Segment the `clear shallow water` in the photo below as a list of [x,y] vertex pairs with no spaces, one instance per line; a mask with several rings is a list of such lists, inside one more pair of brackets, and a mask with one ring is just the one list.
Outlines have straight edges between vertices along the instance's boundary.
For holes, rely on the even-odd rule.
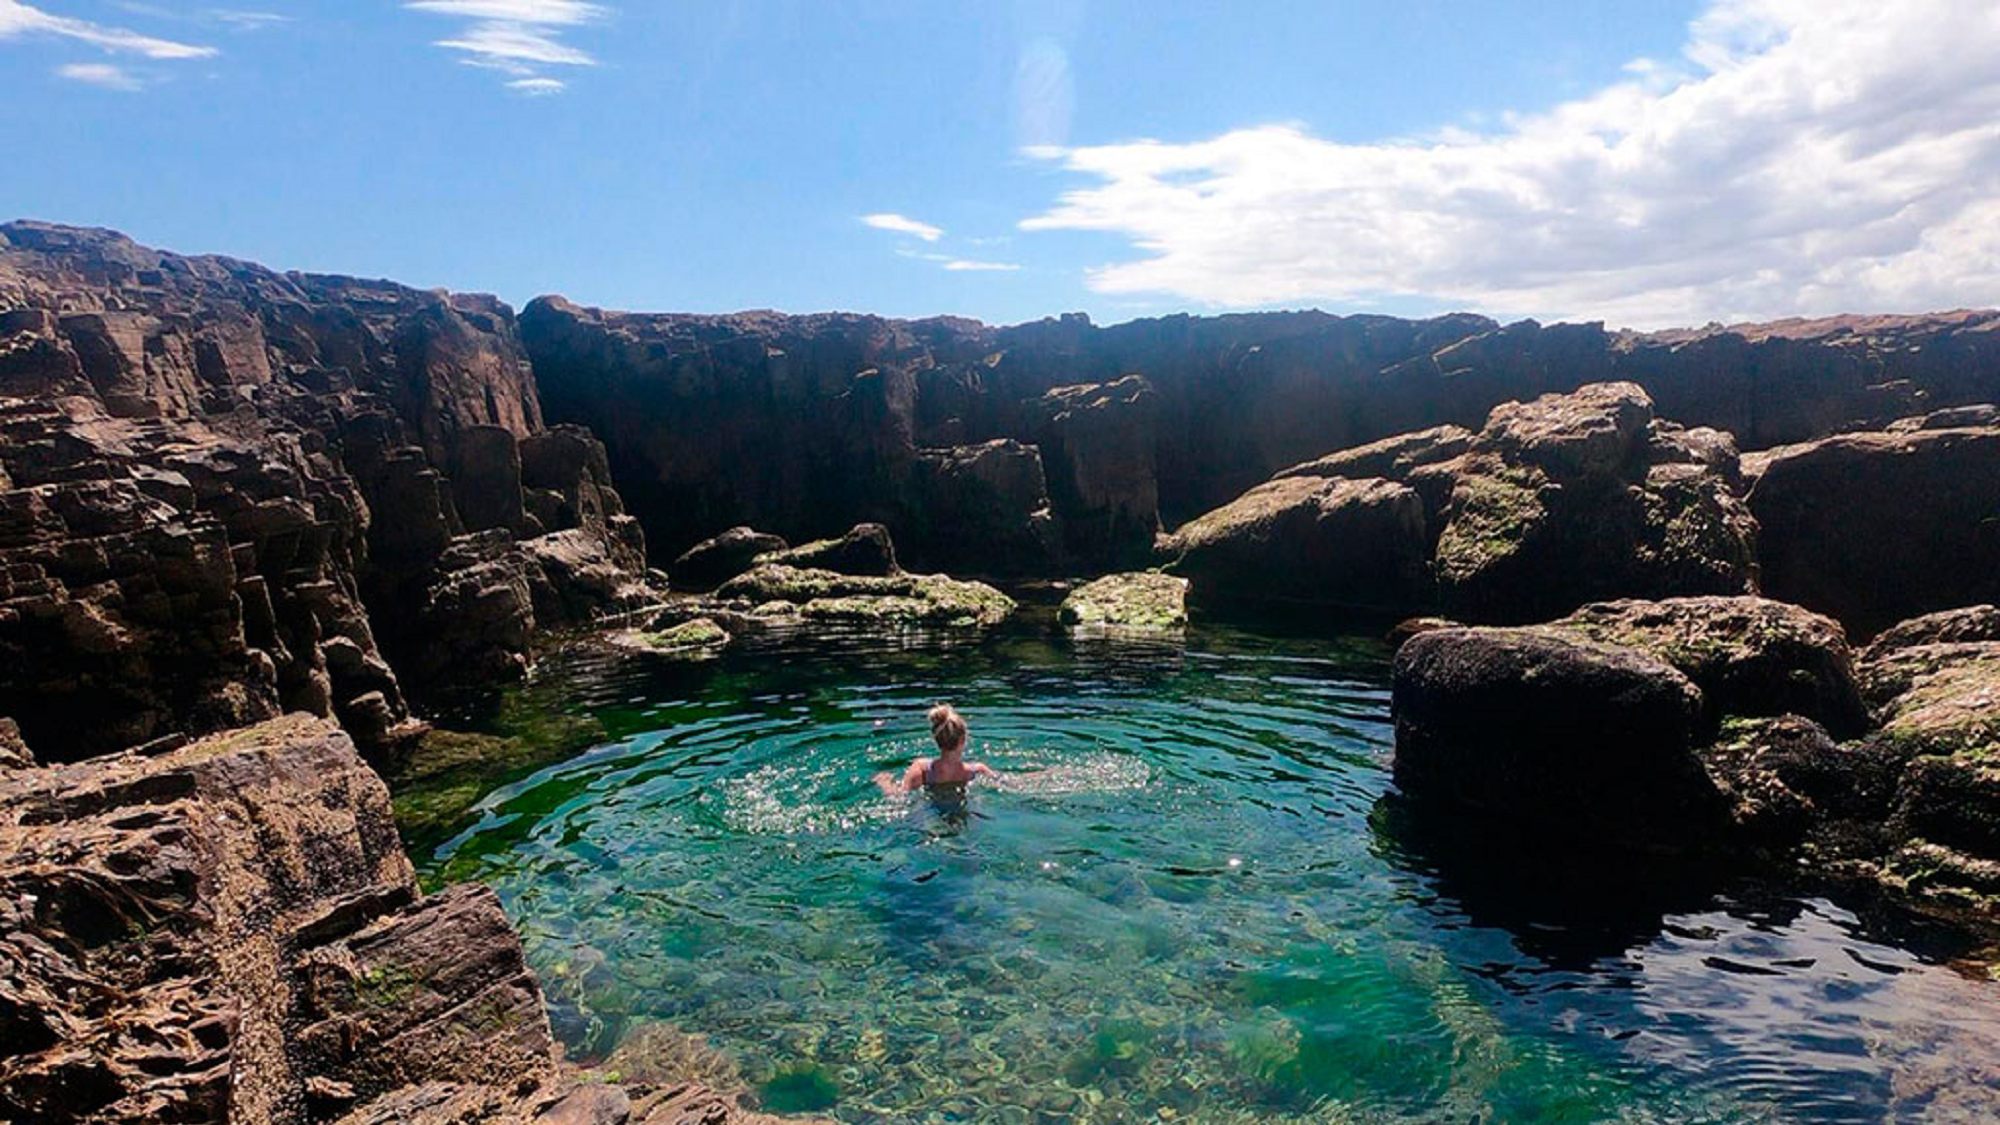
[[[1515,856],[1409,815],[1392,794],[1385,652],[1376,646],[1195,630],[1185,649],[1074,644],[1029,623],[969,644],[852,642],[745,653],[690,670],[582,658],[547,669],[568,707],[603,719],[610,742],[489,794],[475,824],[429,857],[430,874],[491,883],[519,925],[572,1055],[589,1061],[650,1020],[705,1038],[733,1058],[769,1108],[820,1111],[842,1121],[1864,1122],[2000,1120],[2000,985],[1966,979],[1938,963],[1958,951],[1947,936],[1719,876],[1579,867],[1581,856]],[[946,698],[972,720],[975,757],[1022,776],[976,792],[966,819],[881,795],[869,778],[928,750],[923,709]]]

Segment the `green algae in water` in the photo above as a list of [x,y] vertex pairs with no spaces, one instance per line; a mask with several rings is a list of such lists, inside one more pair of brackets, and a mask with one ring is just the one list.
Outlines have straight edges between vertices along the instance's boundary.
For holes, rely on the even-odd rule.
[[832,1107],[840,1098],[840,1085],[827,1067],[808,1063],[787,1065],[770,1079],[761,1084],[758,1091],[761,1108],[775,1113],[792,1114],[818,1112]]
[[[980,639],[737,651],[702,669],[577,667],[574,688],[612,735],[588,752],[493,791],[468,830],[428,857],[429,870],[490,882],[518,923],[572,1057],[596,1061],[638,1029],[664,1024],[726,1051],[765,1108],[820,1112],[841,1121],[1352,1122],[1852,1122],[1922,1117],[1924,1090],[1966,1090],[1965,1071],[1934,1060],[1996,1057],[2000,1027],[1972,1015],[1998,998],[1879,938],[1842,909],[1814,901],[1666,897],[1601,917],[1545,910],[1539,900],[1450,873],[1391,816],[1385,654],[1371,646],[1267,639],[1195,628],[1187,646],[1089,646],[1020,627]],[[974,724],[974,756],[1016,773],[1004,785],[975,792],[969,819],[882,797],[869,778],[926,750],[925,707],[942,698],[956,702]]]

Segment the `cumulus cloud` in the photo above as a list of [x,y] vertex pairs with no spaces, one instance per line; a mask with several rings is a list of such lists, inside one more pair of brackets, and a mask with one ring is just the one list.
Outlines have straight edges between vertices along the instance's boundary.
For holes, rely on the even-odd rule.
[[184,60],[212,57],[218,53],[215,48],[150,36],[124,29],[56,15],[14,0],[0,0],[0,40],[28,36],[51,36],[79,42],[113,53],[131,54],[157,60]]
[[136,78],[120,67],[109,64],[94,63],[90,64],[69,64],[57,68],[57,74],[63,78],[112,90],[130,92],[140,90],[143,86]]
[[873,228],[910,235],[930,243],[937,242],[945,232],[941,228],[895,213],[876,213],[862,216],[860,222]]
[[1911,310],[2000,303],[2000,27],[2000,6],[1979,0],[1717,0],[1692,24],[1679,59],[1636,61],[1627,80],[1537,114],[1504,116],[1499,127],[1364,144],[1332,142],[1294,124],[1246,128],[1194,143],[1135,142],[1031,151],[1093,181],[1021,224],[1027,230],[1101,230],[1129,237],[1141,256],[1090,271],[1091,287],[1110,294],[1162,294],[1217,307],[1410,299],[1510,315],[1601,318],[1637,327],[1855,310]]
[[608,18],[611,9],[581,0],[412,0],[404,5],[409,10],[470,21],[457,35],[436,41],[436,45],[459,53],[468,65],[498,70],[512,77],[505,85],[518,92],[537,95],[560,93],[567,86],[544,72],[551,67],[592,67],[598,62],[590,53],[563,40],[564,32]]

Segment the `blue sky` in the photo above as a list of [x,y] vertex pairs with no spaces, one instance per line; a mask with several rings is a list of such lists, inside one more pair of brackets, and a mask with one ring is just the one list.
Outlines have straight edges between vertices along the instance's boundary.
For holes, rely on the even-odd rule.
[[1298,306],[1419,313],[1453,308],[1653,326],[1724,318],[2000,304],[2000,6],[1981,0],[1717,0],[1647,3],[946,3],[224,0],[244,7],[86,0],[0,0],[0,98],[10,107],[10,167],[0,179],[0,214],[115,227],[164,248],[497,293],[516,304],[549,291],[591,304],[647,310],[852,309],[907,316],[952,312],[1004,323],[1083,308],[1102,323],[1167,312]]

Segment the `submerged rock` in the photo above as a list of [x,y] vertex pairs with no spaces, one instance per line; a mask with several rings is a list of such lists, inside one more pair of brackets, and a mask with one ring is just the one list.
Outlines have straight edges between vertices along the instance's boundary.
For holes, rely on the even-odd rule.
[[1160,554],[1170,560],[1168,571],[1190,579],[1192,596],[1204,603],[1227,601],[1296,601],[1363,611],[1399,611],[1429,600],[1425,568],[1426,540],[1422,500],[1413,489],[1389,481],[1301,476],[1273,480],[1185,525],[1161,541]]
[[1060,620],[1071,627],[1141,632],[1167,632],[1185,627],[1188,620],[1185,602],[1189,586],[1188,579],[1156,572],[1106,575],[1074,591],[1064,600],[1059,611]]
[[749,569],[759,556],[784,551],[789,547],[782,537],[759,532],[749,527],[739,526],[699,543],[675,559],[669,571],[675,589],[703,592],[710,591]]
[[1406,794],[1471,810],[1526,835],[1555,835],[1613,842],[1648,850],[1678,850],[1710,845],[1728,818],[1728,804],[1695,757],[1702,723],[1702,692],[1671,665],[1637,650],[1571,637],[1549,629],[1451,628],[1420,633],[1401,646],[1394,668],[1395,778]]

